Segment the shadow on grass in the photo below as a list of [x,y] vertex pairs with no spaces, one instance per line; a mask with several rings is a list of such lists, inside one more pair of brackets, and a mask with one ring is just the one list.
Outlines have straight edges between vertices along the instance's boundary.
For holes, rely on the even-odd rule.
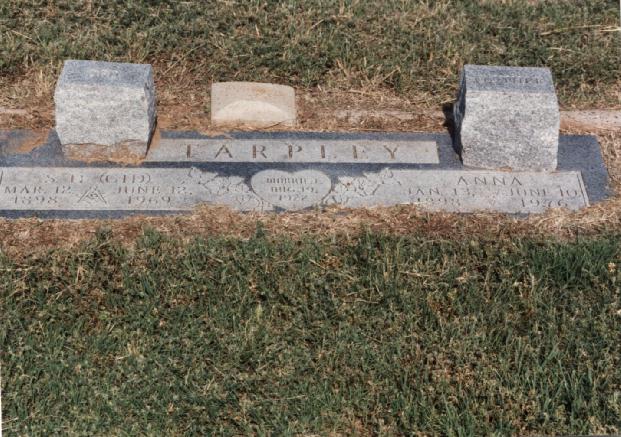
[[619,234],[569,242],[518,240],[508,241],[452,241],[365,234],[354,240],[297,241],[272,238],[261,231],[248,240],[217,238],[186,244],[149,230],[130,251],[115,244],[106,232],[74,252],[55,251],[17,263],[7,258],[0,260],[2,384],[5,429],[8,434],[47,434],[61,432],[80,434],[297,434],[302,433],[395,434],[415,432],[450,435],[530,433],[577,434],[620,431],[618,388],[621,383],[620,343]]

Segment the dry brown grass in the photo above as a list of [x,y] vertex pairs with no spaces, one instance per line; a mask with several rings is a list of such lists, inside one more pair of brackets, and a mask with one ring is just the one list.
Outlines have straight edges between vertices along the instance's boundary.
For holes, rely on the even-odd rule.
[[[431,131],[444,129],[444,118],[441,107],[436,104],[437,99],[431,94],[420,94],[414,99],[407,99],[391,90],[371,85],[361,89],[350,89],[342,88],[327,89],[320,87],[296,90],[299,110],[299,130],[327,131],[332,130],[366,131],[381,130],[404,131]],[[211,126],[209,109],[210,105],[209,87],[196,87],[195,77],[182,66],[171,66],[154,64],[155,71],[162,71],[156,78],[156,87],[158,95],[158,124],[161,129],[180,130],[194,130],[206,133],[220,132]],[[56,79],[47,71],[38,69],[16,78],[0,78],[0,129],[25,128],[39,129],[53,127],[54,121],[53,93]],[[621,80],[618,85],[607,90],[608,94],[600,100],[618,102],[605,109],[621,111]],[[574,112],[567,112],[566,127],[578,131],[588,131],[588,124]],[[581,106],[562,108],[569,111],[593,109]],[[602,118],[601,114],[594,113],[590,116],[594,122]],[[616,113],[605,116],[607,120],[620,119]],[[607,121],[598,125],[603,127],[617,121]]]
[[[497,214],[474,214],[466,215],[424,212],[413,206],[381,207],[355,210],[331,208],[323,212],[313,211],[280,214],[258,213],[237,213],[222,207],[204,206],[187,215],[160,217],[134,217],[117,220],[42,220],[36,219],[0,220],[0,238],[2,250],[15,255],[50,249],[54,247],[70,247],[91,236],[102,227],[110,228],[116,238],[129,244],[147,227],[178,238],[189,239],[199,236],[222,235],[248,237],[254,233],[260,221],[269,233],[297,238],[304,235],[327,236],[337,234],[354,235],[365,229],[396,234],[419,234],[447,238],[467,238],[484,235],[507,239],[515,235],[549,236],[553,235],[563,238],[618,229],[621,222],[621,198],[616,197],[578,212],[555,210],[523,219]],[[443,131],[445,119],[440,108],[430,106],[430,99],[423,96],[414,103],[383,90],[325,90],[320,88],[298,92],[300,130],[326,131],[333,130],[362,131],[384,130],[391,131]],[[41,72],[14,82],[0,94],[0,107],[25,110],[0,113],[0,128],[51,128],[53,124],[53,85]],[[192,89],[191,78],[180,76],[172,83],[158,82],[159,96],[159,127],[163,129],[194,130],[206,133],[216,133],[209,121],[209,94],[207,89]],[[598,136],[615,192],[619,192],[621,181],[621,132],[617,130],[590,128],[583,124],[564,123],[563,133],[594,134]]]

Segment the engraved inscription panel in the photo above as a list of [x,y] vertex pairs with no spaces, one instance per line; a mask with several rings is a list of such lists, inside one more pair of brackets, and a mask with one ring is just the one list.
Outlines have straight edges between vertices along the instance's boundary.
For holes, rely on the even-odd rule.
[[541,86],[545,84],[544,78],[534,76],[502,75],[477,76],[473,77],[472,80],[476,85],[482,87],[490,85],[520,87],[524,87]]
[[550,94],[554,94],[554,87],[552,77],[550,71],[544,68],[528,67],[510,67],[465,65],[464,69],[464,74],[462,77],[466,83],[466,87],[470,89],[477,89],[481,91],[521,92],[530,92]]
[[325,163],[405,163],[434,164],[439,163],[436,141],[400,141],[360,140],[300,140],[290,139],[286,140],[272,139],[162,139],[148,154],[146,161],[153,162],[177,161],[216,162],[290,162]]
[[6,167],[0,169],[0,210],[126,210],[149,210],[178,211],[189,210],[203,202],[227,205],[239,210],[269,210],[273,208],[251,191],[241,176],[222,177],[215,173],[201,171],[195,168],[184,169],[88,168],[60,168],[36,167],[30,168]]
[[296,210],[306,208],[321,203],[323,199],[331,191],[331,181],[329,177],[322,172],[311,170],[298,171],[293,173],[274,170],[265,170],[254,175],[251,180],[251,184],[255,193],[265,200],[273,205],[289,210]]
[[572,171],[552,173],[444,170],[437,171],[413,170],[394,170],[386,169],[379,173],[366,174],[362,177],[341,177],[326,202],[355,207],[371,205],[392,205],[400,203],[416,204],[433,211],[465,212],[492,211],[511,213],[539,213],[551,208],[565,208],[573,210],[588,206],[588,200],[580,172]]
[[589,204],[580,172],[570,171],[552,173],[448,170],[394,170],[390,169],[353,176],[343,175],[330,175],[322,171],[310,169],[294,172],[275,170],[261,170],[251,177],[227,176],[194,168],[94,168],[0,167],[0,211],[32,210],[79,211],[186,211],[202,203],[221,204],[243,211],[270,211],[276,207],[288,210],[298,210],[313,206],[337,204],[349,207],[370,207],[378,205],[415,204],[432,211],[470,212],[489,211],[512,213],[539,213],[551,208],[579,209]]

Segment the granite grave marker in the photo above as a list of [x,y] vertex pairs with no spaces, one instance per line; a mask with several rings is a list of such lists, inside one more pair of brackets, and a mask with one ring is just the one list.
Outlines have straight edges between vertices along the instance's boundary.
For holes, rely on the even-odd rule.
[[[246,149],[231,147],[230,151],[245,152],[245,157],[229,161],[210,160],[199,154],[181,159],[176,155],[135,165],[121,166],[109,163],[86,163],[66,158],[55,135],[51,135],[47,142],[31,152],[0,154],[0,215],[11,217],[36,215],[42,217],[114,217],[132,214],[156,214],[185,212],[203,203],[228,206],[239,211],[292,211],[334,205],[357,208],[384,205],[412,204],[431,211],[471,212],[488,211],[523,214],[543,212],[551,208],[581,209],[606,197],[608,180],[597,141],[592,137],[561,137],[558,170],[554,172],[475,170],[464,168],[455,152],[449,134],[374,134],[294,133],[233,133],[224,137],[207,137],[199,134],[162,131],[162,142],[169,141],[173,144],[207,144],[210,155],[219,143],[244,145]],[[329,150],[344,143],[348,146],[353,143],[370,145],[411,144],[433,144],[433,159],[415,163],[416,154],[393,160],[388,153],[376,162],[316,162],[290,161],[287,154],[280,160],[252,161],[252,143],[273,145],[275,151],[287,143],[308,147],[311,153],[318,152],[317,144],[322,144]],[[6,148],[0,136],[0,149]]]
[[56,131],[65,154],[79,159],[110,158],[131,160],[145,157],[156,122],[155,91],[152,67],[149,65],[90,61],[67,60],[64,65],[56,87],[54,97],[55,103]]
[[518,67],[506,67],[465,65],[461,74],[459,97],[454,107],[455,137],[465,166],[476,168],[551,171],[557,169],[557,156],[560,119],[557,99],[550,70],[546,68]]
[[573,210],[588,206],[589,202],[580,173],[573,171],[551,173],[447,170],[384,169],[353,176],[334,176],[318,169],[288,171],[277,169],[264,169],[253,174],[250,178],[195,168],[99,168],[71,167],[5,167],[0,169],[0,211],[31,210],[91,211],[104,210],[131,211],[186,211],[202,203],[225,205],[241,211],[270,211],[276,209],[291,211],[334,204],[349,207],[367,207],[380,205],[415,204],[433,211],[475,212],[485,210],[512,213],[527,213],[542,212],[549,208],[565,208]]
[[356,140],[334,139],[327,141],[312,139],[185,139],[167,138],[161,140],[150,152],[146,158],[146,162],[196,161],[205,162],[249,162],[258,163],[263,162],[284,163],[288,162],[309,163],[337,163],[438,164],[439,160],[436,141],[375,140],[363,139]]
[[[8,217],[116,217],[132,214],[157,214],[185,212],[203,203],[227,206],[240,211],[292,211],[335,205],[353,208],[413,204],[430,211],[471,212],[488,211],[518,214],[540,213],[552,208],[578,210],[609,196],[608,177],[596,137],[583,136],[558,136],[558,109],[549,70],[466,66],[462,75],[461,93],[455,108],[457,135],[453,138],[447,133],[394,133],[230,132],[212,137],[192,132],[161,131],[156,141],[147,149],[155,120],[155,104],[150,66],[76,61],[67,61],[56,90],[57,129],[39,146],[31,144],[36,135],[23,131],[0,132],[0,215]],[[294,95],[277,87],[287,97],[278,104],[269,86],[264,96],[238,94],[239,87],[233,87],[234,93],[211,96],[216,107],[239,118],[240,102],[252,102],[241,112],[249,120],[266,120],[262,111],[271,104],[277,109],[269,117],[283,121],[295,114]],[[124,165],[112,163],[112,158],[122,158]],[[454,148],[454,139],[458,139],[461,150]]]

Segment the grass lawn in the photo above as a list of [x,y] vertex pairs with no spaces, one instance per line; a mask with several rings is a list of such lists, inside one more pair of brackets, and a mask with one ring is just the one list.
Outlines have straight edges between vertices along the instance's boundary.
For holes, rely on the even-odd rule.
[[[127,219],[70,249],[66,248],[101,225],[90,222],[0,221],[0,354],[4,435],[418,435],[599,434],[621,432],[621,210],[617,199],[565,219],[559,215],[521,220],[368,212],[356,217],[294,215],[268,219],[255,232],[255,216],[210,211],[191,218]],[[544,66],[552,68],[563,107],[619,107],[621,53],[618,0],[372,0],[226,1],[0,0],[0,127],[53,127],[53,85],[65,58],[154,63],[163,126],[206,126],[209,83],[226,80],[271,81],[295,86],[306,98],[335,99],[335,106],[346,108],[342,94],[364,98],[375,107],[386,96],[397,96],[407,110],[453,101],[463,63]],[[618,132],[600,136],[614,188],[619,184]],[[288,236],[268,231],[277,228],[290,231]],[[375,231],[357,232],[364,223]],[[163,233],[146,228],[156,222]]]
[[156,76],[163,80],[178,81],[180,76],[191,76],[194,86],[203,87],[215,80],[251,80],[280,82],[301,88],[316,87],[388,89],[414,101],[426,100],[438,105],[454,98],[458,71],[463,63],[546,66],[553,70],[562,104],[619,105],[619,66],[621,62],[618,0],[462,0],[414,1],[392,0],[207,1],[93,0],[82,2],[71,0],[44,2],[38,0],[13,0],[0,2],[0,75],[9,78],[40,71],[55,80],[63,59],[70,58],[156,63]]
[[57,433],[77,435],[194,435],[396,434],[416,432],[431,435],[583,434],[621,432],[621,297],[620,290],[621,234],[564,242],[526,240],[449,240],[390,236],[367,233],[353,239],[271,239],[259,229],[255,237],[245,240],[229,238],[197,239],[188,245],[148,230],[131,250],[118,245],[106,232],[74,251],[57,250],[19,260],[0,259],[1,349],[3,404],[6,435],[49,435]]

